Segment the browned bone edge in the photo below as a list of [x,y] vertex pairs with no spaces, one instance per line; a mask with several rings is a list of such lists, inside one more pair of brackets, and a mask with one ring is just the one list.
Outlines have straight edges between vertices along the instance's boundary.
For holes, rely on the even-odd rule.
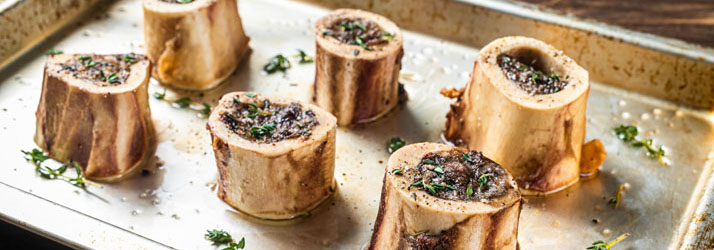
[[[497,38],[510,35],[519,35],[531,37],[541,40],[563,51],[589,71],[591,80],[622,88],[696,108],[714,111],[714,63],[707,62],[712,55],[706,53],[692,58],[665,53],[623,41],[623,37],[614,37],[597,34],[592,30],[571,28],[501,12],[463,1],[451,0],[438,1],[434,0],[385,0],[381,1],[347,0],[338,1],[322,0],[301,0],[333,8],[355,8],[368,10],[386,16],[404,29],[420,32],[477,47],[481,47]],[[664,44],[678,51],[682,46],[696,48],[687,44],[675,43],[674,45]],[[664,39],[652,36],[657,42]],[[626,32],[625,35],[631,35],[635,32]]]
[[78,16],[92,8],[100,0],[85,0],[81,1],[71,0],[4,0],[0,5],[0,9],[5,4],[7,4],[6,8],[0,10],[0,44],[0,70],[20,56],[44,40],[48,35],[53,33]]

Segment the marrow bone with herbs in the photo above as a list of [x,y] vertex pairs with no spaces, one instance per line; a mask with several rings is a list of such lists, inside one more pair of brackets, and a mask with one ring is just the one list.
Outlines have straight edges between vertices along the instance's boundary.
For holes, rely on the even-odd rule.
[[102,181],[117,181],[129,175],[142,166],[155,154],[156,140],[148,100],[148,87],[151,65],[146,56],[134,54],[101,55],[89,54],[61,54],[49,56],[46,63],[40,100],[36,113],[36,123],[35,142],[52,158],[61,162],[75,161],[82,169],[85,176],[90,179]]
[[145,40],[149,57],[154,64],[153,75],[159,82],[180,88],[194,90],[205,90],[215,87],[232,73],[236,68],[242,57],[248,50],[249,39],[245,34],[238,11],[236,0],[204,0],[186,1],[164,0],[143,0]]
[[385,17],[361,10],[345,9],[339,9],[318,20],[315,28],[316,44],[316,52],[315,61],[316,69],[315,82],[313,86],[313,102],[336,116],[338,125],[343,126],[372,121],[384,115],[395,107],[399,101],[399,74],[403,52],[402,44],[403,40],[400,29],[392,22]]
[[447,118],[445,137],[454,142],[478,151],[498,162],[514,176],[525,194],[537,193],[544,194],[560,191],[578,181],[580,172],[579,165],[585,132],[585,113],[589,88],[588,73],[562,52],[539,40],[523,37],[504,37],[490,43],[482,49],[475,64],[471,80],[460,94],[456,103],[452,105]]
[[327,199],[334,191],[334,179],[336,120],[332,115],[316,106],[274,96],[241,92],[233,92],[223,96],[209,118],[207,128],[211,134],[218,170],[218,196],[227,203],[238,210],[254,217],[270,220],[283,220],[290,219],[306,214]]
[[389,159],[384,178],[380,206],[370,244],[369,249],[516,249],[519,218],[522,200],[516,183],[507,171],[494,162],[477,152],[441,144],[429,143],[419,143],[405,146],[394,153]]

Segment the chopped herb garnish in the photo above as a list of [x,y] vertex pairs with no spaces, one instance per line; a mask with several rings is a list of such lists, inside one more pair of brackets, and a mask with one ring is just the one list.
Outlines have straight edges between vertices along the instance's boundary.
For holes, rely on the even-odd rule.
[[333,34],[332,32],[328,31],[323,31],[322,34],[324,36],[332,36]]
[[313,57],[308,55],[302,50],[298,49],[299,54],[297,55],[299,60],[299,63],[310,63],[314,62],[314,58]]
[[614,128],[614,130],[619,139],[625,142],[630,142],[632,146],[637,148],[644,147],[647,151],[647,156],[653,159],[656,159],[660,161],[660,163],[665,164],[661,158],[665,156],[665,152],[661,144],[659,147],[655,147],[652,139],[637,139],[638,132],[638,128],[634,126],[628,125],[621,125],[618,127]]
[[[96,65],[96,61],[89,59],[86,64],[87,67],[92,67]],[[99,72],[103,74],[103,72],[101,71]]]
[[245,95],[248,97],[252,98],[256,96],[254,93],[246,93]]
[[222,250],[232,250],[243,249],[245,246],[245,239],[243,236],[237,244],[232,236],[228,233],[222,230],[208,230],[204,237],[208,240],[213,242],[213,245],[217,246],[226,244],[229,246]]
[[383,40],[390,41],[392,40],[394,35],[388,32],[383,32],[380,36]]
[[81,56],[77,58],[77,60],[82,61],[82,62],[91,58],[90,56]]
[[107,78],[107,82],[113,83],[118,82],[119,78],[119,76],[117,76],[115,72],[111,73]]
[[433,165],[437,166],[439,165],[436,161],[429,159],[424,159],[423,162],[425,164]]
[[194,0],[174,0],[177,2],[175,3],[184,4],[194,2]]
[[136,58],[128,55],[125,55],[123,58],[124,61],[131,64],[131,63],[135,63],[136,62]]
[[433,171],[440,174],[444,174],[444,171],[442,167],[440,166],[436,166]]
[[394,169],[391,173],[395,175],[401,175],[399,176],[403,175],[403,170],[401,169]]
[[276,127],[274,123],[268,123],[261,126],[255,126],[251,127],[250,132],[251,136],[258,138],[268,135],[271,135],[273,131]]
[[[106,78],[104,73],[101,69],[100,72],[100,77],[101,81],[106,81]],[[94,61],[89,61],[92,62]]]
[[479,184],[479,191],[481,191],[487,182],[488,182],[489,178],[495,176],[492,174],[482,174],[482,175],[478,177],[477,181]]
[[608,201],[608,204],[612,206],[614,208],[612,209],[617,209],[619,206],[621,202],[621,196],[625,186],[624,184],[621,184],[618,189],[614,197]]
[[153,97],[159,100],[163,100],[165,98],[166,94],[166,89],[164,89],[163,92],[159,93],[160,92],[154,92]]
[[463,156],[465,160],[471,163],[473,163],[473,160],[469,154],[465,153],[464,152]]
[[56,55],[63,54],[63,51],[61,50],[57,50],[51,49],[45,54],[48,55]]
[[591,246],[586,249],[590,250],[610,250],[612,246],[618,243],[626,238],[630,235],[629,233],[625,233],[614,240],[608,243],[603,242],[605,241],[600,240],[593,242]]
[[466,191],[466,195],[468,196],[472,196],[474,192],[473,189],[473,187],[472,186],[468,186],[467,190]]
[[634,126],[628,125],[621,125],[618,127],[614,128],[614,130],[619,139],[624,140],[622,141],[628,142],[633,141],[638,134],[638,128]]
[[354,27],[355,26],[361,30],[365,31],[366,29],[367,28],[363,25],[359,23],[354,23]]
[[[81,169],[76,162],[67,163],[63,164],[59,167],[54,169],[47,166],[42,166],[42,163],[50,158],[44,154],[41,150],[35,148],[30,151],[20,151],[25,155],[25,159],[30,162],[34,165],[39,176],[45,179],[60,179],[68,182],[75,186],[85,189],[87,185],[90,185],[101,188],[102,186],[98,184],[85,179],[82,173]],[[76,177],[71,177],[64,175],[69,165],[73,166],[76,171]]]
[[185,108],[189,107],[192,102],[190,98],[188,97],[183,97],[173,102],[177,107],[181,108]]
[[406,145],[404,140],[403,140],[399,137],[394,137],[390,139],[387,144],[387,149],[390,154],[394,153],[395,152],[399,149]]
[[211,106],[208,104],[204,102],[202,103],[203,109],[199,112],[202,114],[206,116],[210,114],[211,110]]
[[266,73],[271,74],[280,71],[284,72],[288,69],[292,67],[288,59],[281,54],[278,54],[271,59],[269,63],[264,66],[263,69]]
[[413,183],[410,184],[410,186],[422,186],[423,184],[423,180],[418,180],[420,181],[417,181]]

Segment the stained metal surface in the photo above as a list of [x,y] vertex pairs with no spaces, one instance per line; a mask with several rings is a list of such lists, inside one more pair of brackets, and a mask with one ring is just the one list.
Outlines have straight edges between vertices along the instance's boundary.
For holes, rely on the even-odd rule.
[[[0,217],[73,246],[100,248],[161,248],[204,249],[212,247],[203,237],[206,229],[225,229],[236,237],[246,237],[246,249],[358,249],[369,239],[377,210],[383,172],[388,156],[384,145],[390,137],[400,136],[410,143],[426,141],[439,142],[450,100],[438,95],[440,88],[465,86],[479,47],[456,37],[460,44],[405,30],[404,57],[402,80],[411,100],[384,118],[370,124],[338,129],[336,171],[337,193],[306,220],[287,226],[261,225],[236,212],[218,199],[212,189],[217,174],[204,119],[187,110],[174,109],[169,103],[152,99],[150,105],[160,141],[156,156],[166,163],[149,176],[136,176],[117,184],[106,184],[103,189],[89,188],[89,193],[59,181],[47,181],[35,176],[33,167],[23,159],[19,151],[33,148],[34,114],[40,94],[44,56],[36,51],[19,62],[22,66],[0,72],[0,157],[6,161],[0,169],[0,196],[13,201],[0,203]],[[711,243],[711,168],[714,161],[714,116],[711,112],[684,108],[692,103],[667,101],[634,91],[640,89],[632,82],[609,83],[593,82],[587,109],[587,139],[598,138],[602,140],[609,155],[598,178],[582,182],[553,196],[528,198],[521,216],[519,239],[521,249],[582,249],[599,239],[611,239],[622,233],[633,233],[617,249],[697,248]],[[308,102],[310,86],[314,77],[314,64],[296,64],[285,74],[264,75],[260,70],[274,54],[294,55],[299,48],[314,54],[313,24],[329,10],[301,2],[278,0],[240,0],[240,11],[252,51],[235,74],[219,87],[203,94],[168,90],[167,99],[189,96],[195,101],[215,104],[223,93],[240,90],[281,94]],[[142,10],[139,0],[117,1],[108,8],[108,14],[79,26],[50,46],[68,53],[79,52],[113,53],[143,51]],[[612,128],[623,123],[638,123],[643,135],[665,146],[670,165],[665,167],[647,158],[643,150],[627,146],[613,135]],[[619,209],[613,209],[606,204],[621,183],[629,185]],[[519,30],[522,22],[502,12],[484,12],[505,21],[503,29]],[[405,27],[413,27],[426,19],[414,13],[395,19]],[[666,62],[688,59],[648,50],[647,55],[654,55]],[[589,45],[575,44],[577,48],[609,50],[608,45],[594,43]],[[163,91],[163,87],[152,81],[150,92]],[[624,53],[622,60],[637,60],[634,53]],[[574,49],[561,41],[557,46],[567,52]],[[73,220],[53,218],[47,212]],[[708,64],[699,61],[697,67],[706,68]],[[597,70],[590,75],[608,75]],[[355,1],[344,0],[345,6]],[[606,57],[594,56],[588,60]]]

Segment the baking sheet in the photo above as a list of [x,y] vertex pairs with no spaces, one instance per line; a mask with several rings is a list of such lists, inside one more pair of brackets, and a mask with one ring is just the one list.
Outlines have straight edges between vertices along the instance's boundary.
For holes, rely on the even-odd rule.
[[[17,224],[26,220],[30,229],[49,228],[41,233],[77,247],[128,248],[139,246],[150,248],[206,249],[213,247],[202,237],[207,229],[225,229],[235,237],[246,237],[246,249],[358,249],[368,241],[377,211],[383,171],[388,157],[385,144],[390,137],[399,136],[411,143],[426,141],[439,142],[450,100],[439,95],[439,89],[446,87],[463,87],[468,80],[478,49],[412,32],[405,31],[402,79],[411,100],[378,122],[347,129],[338,128],[336,169],[337,193],[306,220],[291,226],[272,226],[255,223],[220,201],[211,188],[217,175],[204,118],[188,110],[175,109],[168,103],[151,99],[152,114],[160,139],[157,155],[165,164],[152,175],[134,177],[119,184],[106,184],[103,189],[89,188],[87,193],[61,181],[47,181],[35,176],[33,166],[25,161],[19,151],[33,148],[34,114],[40,94],[44,56],[36,51],[19,62],[22,66],[2,74],[0,81],[0,155],[6,162],[0,170],[1,191],[21,197],[0,206],[0,216]],[[548,197],[529,197],[521,216],[519,238],[521,249],[581,249],[600,239],[608,240],[628,231],[632,235],[618,245],[618,249],[647,249],[680,248],[685,230],[705,189],[713,161],[714,119],[711,113],[684,108],[677,104],[593,81],[587,111],[587,139],[598,138],[602,140],[609,155],[598,178],[581,182],[564,191]],[[285,74],[267,75],[261,72],[263,65],[275,54],[294,55],[300,48],[314,55],[313,25],[316,20],[327,13],[327,9],[299,2],[279,0],[240,0],[240,11],[252,51],[233,76],[216,89],[203,93],[168,91],[167,99],[189,96],[195,101],[215,104],[223,93],[241,90],[280,94],[307,102],[315,69],[313,64],[296,64]],[[143,38],[141,0],[126,0],[111,4],[107,13],[68,32],[52,46],[67,53],[82,52],[111,53],[143,52]],[[629,147],[617,139],[611,131],[620,123],[638,123],[643,135],[651,130],[656,143],[665,145],[670,166],[664,167],[646,157],[643,150]],[[60,232],[62,220],[50,217],[43,220],[31,219],[55,207],[59,217],[75,216],[91,218],[96,222],[71,226],[72,232]],[[629,185],[620,208],[615,210],[606,205],[619,186],[625,183]],[[54,204],[52,208],[30,206],[38,198]],[[150,92],[163,91],[163,87],[152,81]],[[654,109],[662,110],[660,115],[655,115]]]

